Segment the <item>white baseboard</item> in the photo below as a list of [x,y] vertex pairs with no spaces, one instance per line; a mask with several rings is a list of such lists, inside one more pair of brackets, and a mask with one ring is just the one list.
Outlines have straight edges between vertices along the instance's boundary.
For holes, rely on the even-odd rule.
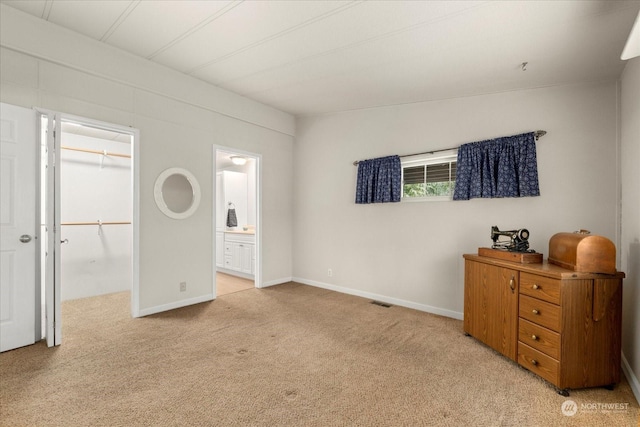
[[622,354],[622,368],[625,375],[632,389],[632,391],[637,401],[640,402],[640,382],[628,362],[623,352]]
[[141,317],[166,311],[191,305],[214,300],[216,295],[211,294],[207,294],[201,296],[189,299],[182,300],[171,303],[153,307],[141,309],[139,313],[139,317]]
[[261,284],[260,288],[264,288],[268,287],[282,284],[287,283],[292,281],[292,277],[284,277],[286,278],[282,278],[264,282]]
[[463,320],[463,313],[422,304],[386,296],[358,290],[343,287],[324,283],[297,277],[293,277],[293,281],[312,286],[352,295],[366,298],[390,304],[404,307],[456,319]]

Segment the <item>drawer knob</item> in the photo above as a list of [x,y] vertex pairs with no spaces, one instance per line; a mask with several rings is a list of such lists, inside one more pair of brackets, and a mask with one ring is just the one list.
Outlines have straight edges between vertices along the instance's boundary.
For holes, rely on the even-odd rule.
[[540,312],[536,309],[533,309],[532,312],[533,314],[538,315],[539,313]]
[[515,278],[512,274],[512,276],[509,282],[510,290],[511,288],[512,294],[515,290]]
[[534,284],[533,286],[532,284],[532,288],[535,290],[539,289],[539,285],[538,284]]
[[531,336],[531,339],[534,340],[538,340],[538,336],[536,336],[535,334]]
[[537,366],[538,365],[538,361],[534,359],[532,359],[531,362],[534,366]]

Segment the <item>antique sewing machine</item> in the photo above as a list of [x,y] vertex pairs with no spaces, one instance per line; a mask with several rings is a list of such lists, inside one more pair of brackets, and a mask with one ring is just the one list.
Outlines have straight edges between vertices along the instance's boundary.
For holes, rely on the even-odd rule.
[[528,240],[529,236],[529,232],[527,229],[509,230],[505,230],[503,231],[499,230],[497,226],[492,226],[491,231],[491,238],[493,241],[492,249],[496,249],[514,252],[536,252],[529,249],[529,244]]

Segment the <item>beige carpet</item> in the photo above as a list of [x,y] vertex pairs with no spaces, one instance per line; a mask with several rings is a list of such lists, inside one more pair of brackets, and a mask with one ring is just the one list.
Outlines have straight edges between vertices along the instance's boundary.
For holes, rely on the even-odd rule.
[[[550,385],[462,333],[462,322],[399,307],[383,308],[364,299],[292,283],[264,289],[254,289],[218,297],[216,301],[139,319],[129,319],[128,292],[68,302],[63,305],[63,346],[51,350],[40,344],[0,354],[0,424],[7,426],[462,426],[637,426],[639,409],[626,381],[610,391],[601,388],[573,391],[570,397],[580,410],[572,418],[561,414],[561,404],[568,399],[557,394]],[[623,409],[604,413],[596,408],[606,403],[619,403]]]

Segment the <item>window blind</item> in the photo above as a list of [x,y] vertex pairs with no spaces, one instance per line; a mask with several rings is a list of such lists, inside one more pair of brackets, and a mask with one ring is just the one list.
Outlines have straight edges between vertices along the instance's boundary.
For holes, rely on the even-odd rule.
[[422,165],[404,168],[404,184],[418,184],[455,181],[456,169],[456,161],[452,162]]

